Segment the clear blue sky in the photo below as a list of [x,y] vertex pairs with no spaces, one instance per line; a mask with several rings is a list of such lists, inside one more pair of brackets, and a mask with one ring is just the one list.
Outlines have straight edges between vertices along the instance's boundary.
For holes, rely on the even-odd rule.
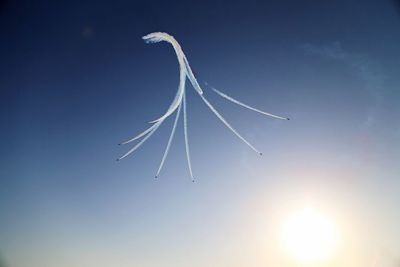
[[[304,204],[314,205],[332,216],[342,232],[342,242],[335,258],[327,266],[366,267],[377,258],[378,266],[396,266],[400,261],[400,164],[400,49],[400,10],[395,1],[376,0],[300,1],[124,1],[120,0],[50,1],[20,1],[2,0],[0,6],[0,217],[0,267],[13,267],[105,267],[262,266],[294,266],[281,260],[275,236],[285,213]],[[189,130],[193,168],[197,183],[191,183],[186,164],[181,124],[158,182],[153,179],[172,125],[172,119],[133,155],[119,162],[114,161],[130,148],[116,145],[146,128],[147,122],[161,115],[172,100],[178,85],[178,65],[172,47],[166,43],[147,45],[141,39],[142,35],[155,31],[167,31],[180,42],[198,78],[247,103],[272,113],[290,117],[290,121],[274,120],[248,111],[225,101],[205,87],[205,94],[236,128],[264,154],[261,158],[243,144],[217,120],[201,101],[192,88],[188,87]]]

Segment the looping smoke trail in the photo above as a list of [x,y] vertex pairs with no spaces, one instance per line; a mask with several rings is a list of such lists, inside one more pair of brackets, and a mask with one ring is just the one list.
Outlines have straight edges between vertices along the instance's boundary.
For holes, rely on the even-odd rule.
[[178,107],[178,106],[182,101],[183,94],[185,89],[185,81],[186,73],[182,71],[181,70],[180,77],[180,84],[175,98],[171,104],[169,108],[165,114],[157,119],[149,122],[151,123],[155,123],[163,120],[170,116]]
[[[263,154],[259,151],[237,132],[225,119],[211,104],[205,97],[203,94],[203,90],[197,80],[181,47],[174,37],[166,33],[160,32],[153,32],[141,38],[147,43],[155,43],[165,41],[171,44],[175,51],[179,65],[180,73],[180,80],[177,92],[172,102],[166,112],[159,118],[150,122],[155,124],[150,127],[138,135],[120,144],[126,144],[143,137],[143,139],[119,159],[122,159],[132,153],[137,149],[160,127],[162,123],[176,111],[177,111],[176,117],[174,123],[164,154],[157,172],[156,177],[159,175],[169,151],[174,136],[182,105],[183,107],[183,113],[184,133],[187,161],[190,175],[193,181],[194,181],[191,163],[187,128],[188,122],[187,118],[185,84],[187,78],[191,83],[193,87],[207,106],[221,122],[241,140],[253,150],[261,155]],[[215,92],[224,98],[236,104],[259,113],[279,119],[288,119],[262,111],[243,103],[223,93],[214,88],[212,88]]]

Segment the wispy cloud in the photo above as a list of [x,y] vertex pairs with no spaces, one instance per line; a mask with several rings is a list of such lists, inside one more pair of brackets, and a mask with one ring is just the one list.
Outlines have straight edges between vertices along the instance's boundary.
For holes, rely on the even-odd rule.
[[363,124],[364,128],[370,128],[375,124],[380,107],[383,102],[383,88],[385,77],[381,69],[366,55],[345,51],[340,42],[335,42],[328,45],[318,46],[310,44],[306,44],[302,46],[302,50],[308,55],[315,55],[327,59],[341,62],[354,70],[355,74],[364,84],[364,88],[373,101],[367,112],[366,118]]

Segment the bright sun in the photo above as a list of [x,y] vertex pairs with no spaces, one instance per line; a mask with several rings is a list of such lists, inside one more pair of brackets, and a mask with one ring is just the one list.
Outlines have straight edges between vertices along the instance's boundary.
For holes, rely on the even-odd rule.
[[330,256],[333,251],[336,244],[337,238],[336,230],[331,220],[316,210],[309,208],[303,208],[289,216],[283,226],[282,237],[284,244],[291,254],[298,260],[304,262],[312,262],[324,260]]

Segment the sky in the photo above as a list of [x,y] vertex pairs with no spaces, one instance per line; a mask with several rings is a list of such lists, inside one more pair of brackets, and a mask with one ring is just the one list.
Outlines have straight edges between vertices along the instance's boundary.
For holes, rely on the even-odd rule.
[[[400,85],[400,6],[397,1],[384,0],[218,1],[146,1],[108,0],[52,1],[2,0],[0,4],[0,231],[0,267],[126,267],[130,266],[151,267],[215,266],[222,267],[300,266],[286,255],[279,240],[280,229],[286,214],[305,206],[312,206],[329,215],[337,227],[339,238],[337,247],[331,259],[317,266],[363,267],[368,266],[392,267],[400,265],[400,179],[400,94],[398,89]],[[221,124],[202,102],[193,88],[187,85],[189,137],[195,183],[191,182],[186,162],[182,123],[180,123],[168,158],[158,180],[154,178],[173,123],[171,118],[134,154],[118,162],[117,158],[129,150],[130,146],[117,144],[147,128],[148,122],[163,114],[174,97],[179,81],[178,63],[172,47],[166,43],[146,45],[140,37],[155,31],[168,32],[179,41],[198,79],[244,102],[271,113],[292,118],[289,122],[265,117],[225,101],[205,86],[204,94],[237,130],[264,154],[259,157]]]

